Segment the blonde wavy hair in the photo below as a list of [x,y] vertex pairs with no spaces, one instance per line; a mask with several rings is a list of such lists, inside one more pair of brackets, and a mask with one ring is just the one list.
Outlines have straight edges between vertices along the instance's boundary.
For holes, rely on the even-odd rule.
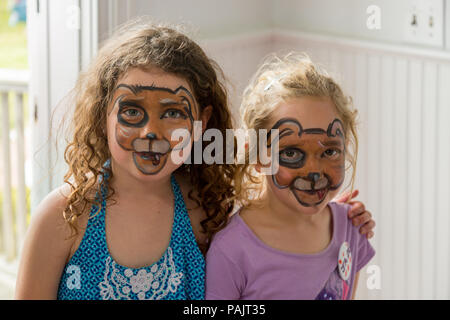
[[[333,78],[322,68],[311,61],[306,53],[291,52],[283,56],[273,54],[267,57],[252,78],[244,93],[240,109],[240,113],[244,128],[258,130],[267,128],[273,112],[280,103],[292,98],[309,97],[319,97],[328,98],[332,101],[343,124],[346,144],[346,172],[351,166],[352,174],[349,188],[353,190],[355,177],[358,148],[357,123],[357,111],[352,106],[352,99],[344,94],[341,88]],[[241,182],[236,184],[237,200],[241,205],[250,206],[262,205],[261,199],[267,187],[263,176],[256,172],[255,167],[246,161],[246,165],[241,165],[236,172],[235,180]],[[259,146],[259,141],[248,147],[247,154],[247,161],[252,148]]]
[[[119,77],[132,67],[157,67],[168,73],[177,75],[187,80],[202,111],[204,107],[211,105],[213,110],[206,129],[211,128],[219,129],[225,137],[226,129],[232,129],[231,113],[228,106],[227,92],[222,82],[224,77],[220,67],[212,60],[208,58],[202,49],[182,32],[180,27],[146,22],[141,19],[126,24],[116,31],[114,35],[106,41],[86,71],[80,74],[74,89],[75,107],[73,118],[71,122],[72,134],[63,156],[69,168],[63,180],[70,185],[71,189],[64,212],[64,217],[74,233],[78,232],[76,222],[79,216],[92,204],[100,205],[95,196],[101,189],[98,179],[105,171],[112,179],[113,173],[109,167],[104,168],[104,164],[111,155],[108,147],[106,131],[107,107],[112,97],[113,90]],[[176,171],[189,175],[192,188],[188,196],[206,211],[207,218],[200,223],[209,240],[215,232],[224,225],[233,207],[235,194],[233,184],[235,169],[234,165],[220,164],[184,164]],[[113,200],[114,190],[110,187],[106,199]],[[201,246],[202,251],[206,252],[208,246]],[[203,142],[204,149],[211,142]]]

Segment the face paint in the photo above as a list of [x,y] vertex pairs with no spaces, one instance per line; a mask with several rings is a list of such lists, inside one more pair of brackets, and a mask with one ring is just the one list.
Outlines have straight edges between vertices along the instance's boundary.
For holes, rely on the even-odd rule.
[[326,130],[319,128],[312,128],[304,129],[296,119],[290,118],[283,118],[275,123],[272,129],[279,129],[278,139],[280,144],[279,159],[279,165],[288,169],[282,174],[272,175],[272,179],[275,185],[281,189],[289,189],[301,205],[308,207],[319,205],[326,197],[329,191],[338,189],[343,183],[345,175],[345,142],[342,123],[339,119],[335,119],[331,122]]
[[185,129],[192,135],[194,116],[198,111],[193,96],[185,87],[181,86],[174,90],[162,87],[133,85],[120,84],[116,89],[126,90],[131,92],[120,95],[115,102],[113,108],[117,108],[117,121],[115,129],[115,135],[118,145],[125,150],[132,152],[134,163],[143,174],[155,174],[162,170],[171,151],[180,150],[190,143],[190,139],[186,140],[184,144],[180,146],[178,141],[171,141],[172,132],[177,129]]

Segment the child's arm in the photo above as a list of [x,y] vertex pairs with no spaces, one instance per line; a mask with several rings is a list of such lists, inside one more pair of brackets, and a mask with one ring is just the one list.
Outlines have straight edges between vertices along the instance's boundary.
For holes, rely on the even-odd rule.
[[15,299],[56,299],[58,287],[62,271],[70,252],[73,241],[68,240],[70,234],[70,230],[63,217],[62,213],[66,204],[66,198],[61,194],[63,187],[55,190],[46,197],[36,209],[32,216],[32,221],[28,230],[27,235],[22,250],[19,269],[16,284],[15,295]]

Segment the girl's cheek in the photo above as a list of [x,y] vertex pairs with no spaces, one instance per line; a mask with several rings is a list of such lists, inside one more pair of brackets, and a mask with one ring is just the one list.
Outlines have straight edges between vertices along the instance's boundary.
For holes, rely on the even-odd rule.
[[108,134],[108,144],[112,159],[113,157],[116,162],[117,162],[123,165],[125,165],[128,161],[129,156],[129,152],[128,152],[121,147],[117,142],[115,136],[110,137]]
[[289,188],[281,189],[277,186],[275,185],[271,176],[266,176],[268,186],[268,190],[267,191],[272,194],[271,196],[281,200],[285,199],[285,197],[284,193],[289,192]]
[[291,169],[286,168],[282,166],[279,166],[279,169],[277,174],[275,174],[275,176],[279,185],[286,186],[290,185],[293,180],[296,176],[294,171]]
[[117,121],[113,121],[112,119],[109,119],[107,123],[107,135],[108,145],[111,155],[112,158],[117,162],[123,165],[124,165],[129,162],[130,153],[123,149],[118,143],[116,136],[116,128]]
[[[268,185],[268,192],[270,192],[271,193],[273,197],[277,198],[278,200],[286,203],[289,199],[291,191],[290,188],[281,188],[274,183],[273,178],[275,177],[270,176],[266,176],[267,181]],[[286,174],[286,172],[285,171],[283,175],[280,171],[281,171],[281,166],[280,169],[276,175],[275,176],[277,183],[281,186],[285,186],[289,185],[290,181],[290,175]],[[283,176],[284,178],[281,177]]]

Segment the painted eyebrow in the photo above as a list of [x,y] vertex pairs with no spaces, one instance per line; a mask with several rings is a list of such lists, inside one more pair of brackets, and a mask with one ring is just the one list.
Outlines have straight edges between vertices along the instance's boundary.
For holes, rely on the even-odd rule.
[[137,94],[136,89],[135,91],[133,87],[126,84],[120,83],[122,84],[117,85],[114,90],[115,91],[121,88],[127,89],[128,90],[134,94],[135,95]]
[[279,134],[279,138],[278,139],[280,140],[284,137],[292,135],[294,132],[293,130],[289,128],[287,128],[283,129]]
[[127,95],[122,95],[120,100],[118,100],[119,104],[122,103],[122,104],[127,103],[138,103],[142,102],[143,99],[144,101],[144,97],[140,98],[127,98]]
[[164,98],[159,101],[160,105],[165,106],[175,106],[173,105],[185,106],[185,103],[178,101],[175,100],[170,98]]
[[340,147],[344,144],[340,141],[332,140],[330,141],[319,141],[319,144],[324,147]]
[[[120,84],[113,90],[112,94],[116,93],[114,92],[121,88],[124,88],[128,90],[133,94],[136,96],[136,92],[129,86],[125,84]],[[123,98],[127,96],[127,94],[122,94],[118,97],[117,97],[113,104],[114,106],[118,101],[120,102]],[[143,97],[136,97],[132,99],[126,99],[129,101],[136,101],[146,99]]]

